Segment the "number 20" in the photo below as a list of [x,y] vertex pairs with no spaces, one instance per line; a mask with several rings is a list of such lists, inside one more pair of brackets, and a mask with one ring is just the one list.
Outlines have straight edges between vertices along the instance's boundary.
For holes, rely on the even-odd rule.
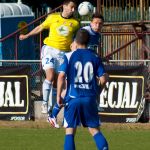
[[[84,81],[87,83],[88,83],[92,80],[93,76],[93,66],[91,62],[87,62],[83,67],[82,63],[79,61],[78,60],[75,64],[75,68],[77,69],[77,74],[75,78],[75,83],[83,83],[83,79],[84,77]],[[83,72],[83,78],[82,75],[82,70]]]

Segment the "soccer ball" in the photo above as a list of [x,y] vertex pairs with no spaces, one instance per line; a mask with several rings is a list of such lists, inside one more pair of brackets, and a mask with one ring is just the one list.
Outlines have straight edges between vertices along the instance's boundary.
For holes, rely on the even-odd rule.
[[90,15],[88,14],[93,13],[94,8],[92,4],[89,2],[85,1],[81,3],[80,3],[78,7],[78,12],[81,16]]

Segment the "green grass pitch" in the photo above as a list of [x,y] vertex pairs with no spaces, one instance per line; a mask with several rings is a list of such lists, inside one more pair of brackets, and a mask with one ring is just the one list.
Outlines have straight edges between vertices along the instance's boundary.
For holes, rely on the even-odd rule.
[[[49,127],[48,123],[38,124],[32,122],[31,125],[26,125],[26,123],[19,123],[15,122],[15,124],[13,127],[14,122],[10,121],[9,124],[8,124],[4,126],[4,125],[0,123],[0,150],[63,150],[64,134],[65,133],[63,128],[59,129],[54,129]],[[108,141],[110,150],[146,150],[150,149],[150,124],[145,125],[143,124],[137,125],[105,124],[102,126],[102,130]],[[92,138],[88,132],[86,128],[79,127],[75,138],[76,142],[76,149],[79,150],[96,150],[96,147],[94,142]]]

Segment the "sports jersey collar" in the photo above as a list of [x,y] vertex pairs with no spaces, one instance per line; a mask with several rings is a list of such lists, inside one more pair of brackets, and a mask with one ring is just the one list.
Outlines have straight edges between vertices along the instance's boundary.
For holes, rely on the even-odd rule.
[[93,53],[93,51],[96,55],[96,53],[93,49],[89,48],[79,48],[73,52],[80,51],[89,51]]
[[61,12],[60,14],[62,18],[67,19],[69,19],[73,17],[73,15],[71,15],[71,16],[67,18],[68,17],[63,17]]
[[76,50],[74,51],[87,51],[91,49],[86,48],[79,48]]

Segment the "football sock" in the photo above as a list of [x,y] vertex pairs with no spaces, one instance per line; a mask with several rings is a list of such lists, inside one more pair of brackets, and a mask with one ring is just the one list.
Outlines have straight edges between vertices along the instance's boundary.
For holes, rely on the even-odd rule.
[[53,108],[52,111],[51,115],[49,116],[53,118],[54,116],[56,118],[61,108],[57,103],[56,103]]
[[57,90],[55,87],[54,89],[52,85],[51,88],[49,96],[49,100],[50,100],[49,104],[52,109],[52,105],[53,107],[56,102]]
[[42,86],[43,90],[43,104],[47,104],[48,103],[50,91],[52,86],[51,82],[45,79],[43,83],[43,88]]
[[105,138],[101,132],[96,133],[93,137],[95,142],[98,149],[99,150],[108,150],[108,144]]
[[73,134],[67,134],[65,137],[64,150],[75,150],[74,136]]

